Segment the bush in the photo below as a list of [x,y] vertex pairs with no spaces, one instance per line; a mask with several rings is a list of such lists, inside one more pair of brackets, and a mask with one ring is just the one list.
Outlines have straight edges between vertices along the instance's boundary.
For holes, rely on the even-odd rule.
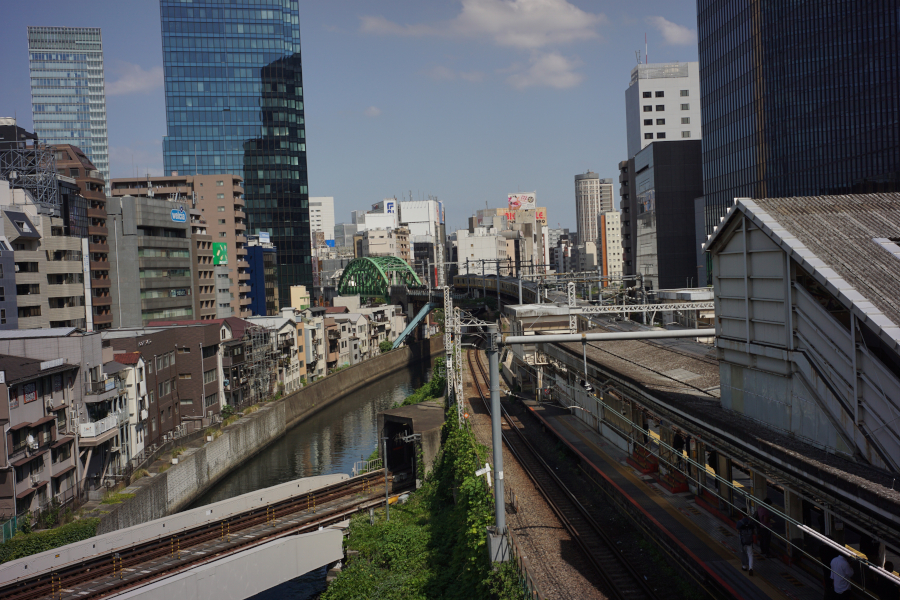
[[136,471],[133,475],[131,479],[131,484],[138,480],[144,477],[149,476],[149,471],[143,468]]
[[393,341],[385,340],[379,343],[379,349],[382,354],[389,352],[393,349]]
[[223,427],[226,427],[234,423],[239,419],[239,415],[231,415],[224,419],[223,423]]
[[172,453],[172,458],[176,458],[178,457],[186,451],[186,448],[182,446],[175,448]]
[[231,405],[225,405],[221,411],[221,415],[224,420],[226,420],[234,414],[234,407]]
[[9,561],[28,556],[93,537],[96,533],[99,520],[98,518],[80,520],[50,530],[25,534],[19,534],[0,546],[0,563],[4,563]]

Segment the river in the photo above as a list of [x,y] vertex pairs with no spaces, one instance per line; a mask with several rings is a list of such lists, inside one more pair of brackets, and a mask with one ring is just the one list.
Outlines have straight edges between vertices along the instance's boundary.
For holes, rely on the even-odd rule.
[[[430,378],[430,365],[423,361],[409,368],[383,378],[325,408],[287,432],[284,436],[221,480],[189,508],[205,505],[303,477],[340,473],[350,474],[354,463],[368,456],[377,446],[377,413],[391,407],[394,402],[400,402]],[[253,597],[256,600],[274,600],[279,597],[293,600],[309,600],[317,597],[325,588],[325,570],[320,569]]]

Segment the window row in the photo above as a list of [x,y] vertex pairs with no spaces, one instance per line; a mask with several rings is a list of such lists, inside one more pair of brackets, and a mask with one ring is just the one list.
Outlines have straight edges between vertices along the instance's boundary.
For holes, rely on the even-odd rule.
[[[654,109],[653,105],[643,105],[643,112],[652,112]],[[655,105],[655,111],[665,111],[665,105]],[[690,104],[681,104],[680,107],[681,110],[690,110]]]
[[[648,91],[642,93],[642,98],[649,98],[654,97],[654,94]],[[680,90],[680,97],[689,97],[689,90]],[[655,91],[655,97],[659,98],[664,97],[664,91]]]
[[[691,131],[681,131],[681,138],[691,138]],[[658,132],[656,135],[656,139],[666,139],[666,132]],[[654,139],[654,134],[649,132],[644,134],[644,139]]]

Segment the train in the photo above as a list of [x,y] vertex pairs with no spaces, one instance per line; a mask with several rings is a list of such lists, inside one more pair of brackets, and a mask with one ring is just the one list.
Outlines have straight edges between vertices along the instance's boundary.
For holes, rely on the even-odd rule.
[[[486,294],[490,296],[496,296],[497,292],[498,279],[497,275],[489,275],[464,274],[453,277],[453,287],[458,292],[464,293],[470,290],[480,290],[484,289]],[[501,293],[505,298],[518,303],[519,295],[519,279],[515,277],[499,276],[499,284]],[[538,285],[534,282],[522,280],[522,304],[537,303]]]

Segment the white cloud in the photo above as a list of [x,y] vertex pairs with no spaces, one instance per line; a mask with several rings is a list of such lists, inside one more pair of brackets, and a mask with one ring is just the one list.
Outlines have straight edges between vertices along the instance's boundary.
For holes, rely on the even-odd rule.
[[459,15],[449,22],[434,24],[397,24],[381,16],[361,16],[361,31],[374,34],[399,36],[482,37],[488,39],[498,45],[524,49],[536,49],[549,45],[582,41],[599,37],[595,27],[608,21],[603,14],[586,12],[564,0],[462,0],[462,9]]
[[365,116],[373,118],[380,116],[382,111],[378,108],[374,106],[369,106],[371,107],[366,108],[364,112]]
[[555,52],[544,54],[536,54],[532,56],[530,64],[527,68],[517,65],[512,66],[513,73],[507,78],[507,82],[515,88],[520,90],[530,87],[542,86],[563,89],[574,87],[582,82],[585,76],[574,71],[581,63],[576,59],[569,59]]
[[647,23],[655,27],[663,37],[665,43],[672,45],[691,45],[696,43],[696,38],[695,31],[689,28],[672,22],[661,16],[650,16],[646,18]]
[[456,71],[445,66],[437,66],[425,72],[427,76],[437,81],[452,81],[458,79],[471,82],[478,82],[483,81],[485,77],[485,73],[478,71],[462,72],[464,71]]
[[158,66],[145,70],[139,65],[119,60],[112,62],[110,70],[117,77],[115,81],[107,82],[105,86],[106,96],[112,96],[136,93],[145,93],[163,86],[163,68]]

